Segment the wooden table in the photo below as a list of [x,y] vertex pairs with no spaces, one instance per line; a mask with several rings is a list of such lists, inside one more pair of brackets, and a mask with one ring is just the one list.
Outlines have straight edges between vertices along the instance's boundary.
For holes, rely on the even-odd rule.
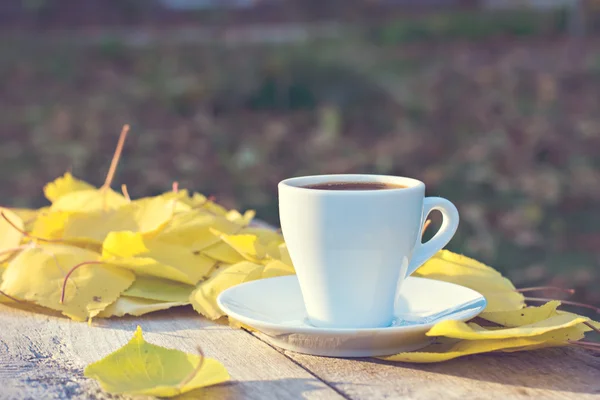
[[438,364],[420,365],[383,362],[375,359],[350,360],[308,356],[276,349],[250,333],[208,321],[188,307],[160,312],[141,317],[94,321],[92,326],[52,314],[34,313],[0,304],[0,399],[91,399],[127,398],[105,394],[96,382],[83,377],[83,369],[88,363],[98,360],[127,342],[138,324],[142,326],[146,340],[153,343],[194,353],[198,343],[207,355],[223,362],[233,379],[230,383],[192,392],[180,398],[233,399],[384,399],[600,399],[600,356],[578,349],[551,349],[529,352],[473,356]]

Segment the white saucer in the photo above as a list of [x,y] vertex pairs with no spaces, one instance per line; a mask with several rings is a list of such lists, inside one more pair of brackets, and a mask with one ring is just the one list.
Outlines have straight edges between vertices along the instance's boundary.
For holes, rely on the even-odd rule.
[[486,308],[486,300],[482,295],[472,290],[455,284],[423,278],[409,277],[403,283],[397,306],[395,323],[391,326],[382,328],[341,329],[319,328],[306,323],[306,313],[298,281],[296,276],[284,276],[248,282],[230,288],[221,293],[217,300],[219,307],[231,317],[263,333],[266,340],[275,346],[291,351],[314,355],[337,357],[362,357],[381,356],[416,350],[426,346],[434,339],[425,335],[434,324],[447,319],[463,321],[473,318]]

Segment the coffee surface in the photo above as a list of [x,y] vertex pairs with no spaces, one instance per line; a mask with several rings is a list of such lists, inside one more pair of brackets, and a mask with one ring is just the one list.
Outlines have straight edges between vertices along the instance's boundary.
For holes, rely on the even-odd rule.
[[314,184],[302,186],[303,188],[321,190],[342,190],[353,191],[376,190],[382,190],[397,189],[408,188],[404,185],[376,182],[326,182],[324,183]]

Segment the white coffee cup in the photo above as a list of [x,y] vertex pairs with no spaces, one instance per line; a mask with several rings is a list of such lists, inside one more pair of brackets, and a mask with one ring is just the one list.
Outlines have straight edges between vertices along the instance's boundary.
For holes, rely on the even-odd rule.
[[[376,175],[344,175],[311,176],[292,178],[281,181],[278,186],[280,221],[283,235],[298,277],[309,323],[317,327],[338,328],[366,328],[385,327],[393,324],[394,308],[403,280],[447,244],[455,233],[459,222],[458,210],[450,201],[437,197],[424,198],[425,184],[419,180],[403,177]],[[324,190],[304,187],[333,182],[385,183],[404,187],[378,190]],[[431,210],[439,210],[443,217],[442,227],[427,243],[421,243],[422,226]]]

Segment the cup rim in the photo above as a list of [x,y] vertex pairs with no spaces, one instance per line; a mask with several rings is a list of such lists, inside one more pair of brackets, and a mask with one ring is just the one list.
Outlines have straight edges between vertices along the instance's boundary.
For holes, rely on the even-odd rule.
[[[325,174],[323,175],[311,175],[288,178],[279,182],[278,187],[280,189],[284,188],[305,193],[309,193],[335,195],[347,195],[351,194],[356,195],[376,195],[396,193],[406,193],[420,190],[424,192],[425,188],[425,184],[418,179],[400,176],[371,174]],[[306,185],[323,183],[332,181],[341,182],[371,182],[399,184],[407,187],[382,190],[355,190],[347,191],[339,190],[321,189],[317,190],[304,187],[302,186]]]

